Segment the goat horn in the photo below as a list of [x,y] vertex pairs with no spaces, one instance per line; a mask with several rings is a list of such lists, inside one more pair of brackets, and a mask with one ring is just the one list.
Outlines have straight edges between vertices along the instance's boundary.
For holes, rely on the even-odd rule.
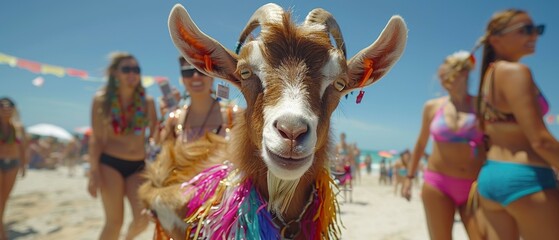
[[256,10],[249,20],[247,24],[241,33],[240,37],[238,41],[236,49],[236,53],[238,53],[241,47],[244,43],[248,35],[256,28],[260,26],[264,23],[269,22],[281,21],[284,10],[279,5],[272,3],[268,3]]
[[326,29],[332,36],[335,39],[337,47],[341,50],[347,59],[347,56],[345,44],[340,28],[332,14],[325,10],[321,8],[315,8],[308,14],[305,20],[305,25],[314,24],[321,24],[326,26]]

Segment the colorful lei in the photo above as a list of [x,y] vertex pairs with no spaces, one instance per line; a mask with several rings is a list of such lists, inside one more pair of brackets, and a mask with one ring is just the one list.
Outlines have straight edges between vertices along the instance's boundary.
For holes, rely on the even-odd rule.
[[14,126],[12,125],[8,128],[10,129],[5,136],[1,129],[0,130],[0,143],[5,144],[9,144],[18,143],[16,136],[16,131]]
[[[132,132],[137,135],[141,135],[143,130],[147,125],[145,92],[145,89],[140,87],[136,91],[133,97],[133,101],[124,111],[122,104],[120,96],[118,92],[111,97],[111,109],[110,113],[111,119],[111,123],[115,134],[118,135],[124,134],[128,134]],[[133,117],[129,119],[126,119],[126,115],[132,115]]]
[[[192,199],[186,204],[187,212],[184,220],[188,225],[186,232],[187,239],[284,239],[285,226],[278,226],[273,220],[275,216],[267,210],[267,203],[258,192],[250,179],[244,178],[238,169],[234,169],[231,164],[215,165],[201,173],[188,182],[181,184],[185,195],[192,195]],[[317,178],[310,200],[300,218],[298,219],[301,233],[308,239],[340,239],[341,235],[339,212],[339,206],[335,194],[332,190],[334,183],[327,170],[323,169]],[[156,235],[161,236],[161,229],[159,225]]]

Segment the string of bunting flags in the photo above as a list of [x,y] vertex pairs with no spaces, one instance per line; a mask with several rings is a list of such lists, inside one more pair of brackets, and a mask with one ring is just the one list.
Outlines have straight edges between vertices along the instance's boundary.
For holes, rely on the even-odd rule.
[[[23,69],[36,74],[47,75],[52,75],[61,78],[66,76],[78,78],[84,81],[103,82],[106,80],[101,77],[94,77],[90,75],[87,71],[73,68],[63,67],[47,64],[37,62],[8,55],[0,52],[0,65],[4,64],[11,67],[15,67]],[[167,77],[161,76],[150,76],[142,75],[142,85],[147,88],[157,82],[168,79]],[[39,87],[46,81],[42,77],[38,77],[32,80],[32,85]]]
[[[78,78],[84,81],[105,82],[105,78],[91,76],[87,71],[73,68],[63,67],[47,64],[37,62],[8,55],[0,52],[0,65],[3,64],[13,67],[17,67],[31,72],[36,74],[47,75],[52,75],[61,78],[66,76]],[[142,75],[142,85],[145,87],[149,87],[154,84],[163,81],[168,80],[168,78],[163,76],[150,76]],[[544,118],[546,123],[550,125],[559,125],[559,114],[548,113]],[[39,87],[43,85],[45,80],[40,76],[32,80],[32,85]]]

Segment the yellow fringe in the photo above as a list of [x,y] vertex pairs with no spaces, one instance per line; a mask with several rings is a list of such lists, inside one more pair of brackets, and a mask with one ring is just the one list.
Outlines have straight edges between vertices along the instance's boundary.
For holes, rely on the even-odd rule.
[[327,169],[322,169],[319,173],[317,177],[316,184],[316,188],[320,197],[322,200],[316,215],[313,217],[313,221],[319,221],[319,225],[321,234],[320,238],[325,239],[330,239],[330,234],[335,239],[341,239],[341,230],[340,225],[344,226],[341,221],[341,217],[338,215],[339,211],[339,204],[337,200],[336,196],[332,189],[335,184],[329,173]]
[[476,209],[477,209],[479,204],[478,203],[477,185],[477,181],[474,181],[471,186],[468,198],[466,209],[469,213],[473,214]]

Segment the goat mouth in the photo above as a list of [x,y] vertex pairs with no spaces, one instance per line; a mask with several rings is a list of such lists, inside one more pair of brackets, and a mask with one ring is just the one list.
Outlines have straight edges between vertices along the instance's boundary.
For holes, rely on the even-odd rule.
[[307,163],[311,160],[312,154],[301,158],[289,158],[283,157],[266,148],[268,155],[271,159],[271,160],[282,168],[290,170],[298,169],[299,168]]

